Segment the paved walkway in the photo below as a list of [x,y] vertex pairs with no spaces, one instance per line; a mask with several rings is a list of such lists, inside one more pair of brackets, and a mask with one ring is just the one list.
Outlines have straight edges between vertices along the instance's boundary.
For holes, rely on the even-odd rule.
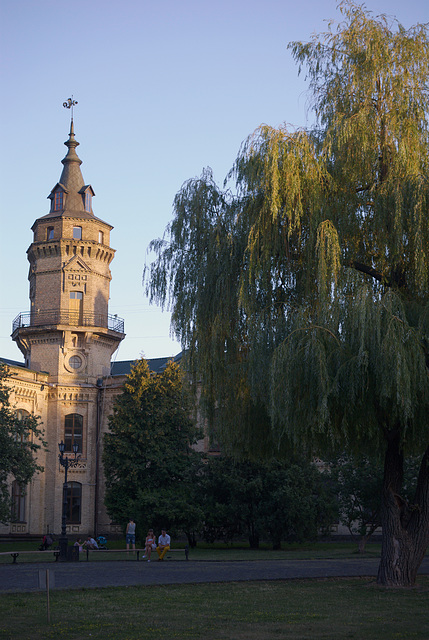
[[[379,563],[377,559],[363,559],[358,558],[345,560],[288,560],[211,562],[197,561],[180,562],[169,560],[162,562],[154,561],[150,563],[129,561],[61,563],[34,563],[0,564],[0,592],[38,591],[45,588],[46,570],[49,569],[50,588],[63,589],[95,588],[113,586],[154,585],[264,580],[337,577],[376,576]],[[418,574],[429,574],[429,558],[424,559]]]

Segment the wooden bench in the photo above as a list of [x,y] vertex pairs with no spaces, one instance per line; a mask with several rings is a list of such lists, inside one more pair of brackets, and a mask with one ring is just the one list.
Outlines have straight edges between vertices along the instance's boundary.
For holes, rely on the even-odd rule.
[[[170,553],[182,553],[184,552],[186,561],[187,560],[189,560],[189,546],[187,545],[183,548],[185,549],[174,548],[170,548],[166,553],[165,557],[168,557]],[[155,557],[157,560],[157,555],[156,550],[153,550],[153,553],[156,554]],[[146,549],[142,549],[143,552]]]
[[[86,553],[87,561],[89,561],[89,555],[93,553],[104,553],[102,554],[111,553],[121,553],[136,554],[136,560],[139,561],[140,559],[140,551],[144,556],[145,548],[131,549],[130,550],[124,549],[92,549],[86,548]],[[171,553],[185,553],[185,559],[188,560],[189,558],[189,548],[187,544],[184,549],[169,549],[166,555],[167,556]]]
[[10,555],[13,558],[12,563],[17,565],[17,559],[20,555],[45,554],[53,554],[55,557],[55,562],[57,562],[60,553],[58,549],[53,550],[33,551],[18,551],[0,552],[0,556]]
[[[17,565],[17,558],[21,555],[30,555],[37,554],[41,555],[48,554],[53,554],[55,558],[55,562],[57,562],[60,554],[58,548],[53,550],[21,551],[16,551],[0,552],[0,556],[9,555],[13,558],[12,563]],[[105,554],[112,553],[121,553],[136,554],[136,560],[140,561],[140,551],[144,555],[146,549],[142,548],[133,550],[119,549],[113,549],[109,550],[105,549],[92,549],[86,548],[86,558],[89,562],[89,553],[101,553]],[[189,558],[189,548],[187,544],[184,549],[169,549],[166,555],[167,558],[172,553],[184,553],[187,561]],[[69,550],[74,547],[68,546]]]

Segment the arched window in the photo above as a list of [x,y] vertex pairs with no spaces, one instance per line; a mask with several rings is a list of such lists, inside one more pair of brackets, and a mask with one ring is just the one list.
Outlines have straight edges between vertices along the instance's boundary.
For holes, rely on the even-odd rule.
[[64,434],[65,452],[73,452],[73,444],[78,444],[78,452],[82,454],[83,428],[83,416],[79,414],[69,414],[65,416],[65,429]]
[[[30,414],[27,410],[21,409],[17,409],[15,414],[18,421],[21,421],[29,416],[30,416]],[[15,434],[15,440],[23,442],[28,441],[29,437],[31,442],[31,435],[22,433],[20,434]]]
[[80,524],[81,520],[81,508],[82,486],[80,483],[74,482],[67,482],[67,524]]
[[25,486],[20,485],[15,479],[12,484],[12,522],[26,522],[25,513]]

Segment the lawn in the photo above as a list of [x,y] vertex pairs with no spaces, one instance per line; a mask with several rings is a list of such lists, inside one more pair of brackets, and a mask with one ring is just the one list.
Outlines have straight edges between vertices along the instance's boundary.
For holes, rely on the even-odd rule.
[[0,598],[0,639],[5,640],[53,640],[59,638],[70,640],[163,640],[169,639],[204,640],[354,639],[358,640],[429,639],[429,626],[427,608],[429,593],[429,578],[420,575],[416,589],[400,590],[381,588],[366,579],[299,580],[285,581],[138,587],[67,591],[50,591],[51,623],[47,622],[46,593],[3,594]]

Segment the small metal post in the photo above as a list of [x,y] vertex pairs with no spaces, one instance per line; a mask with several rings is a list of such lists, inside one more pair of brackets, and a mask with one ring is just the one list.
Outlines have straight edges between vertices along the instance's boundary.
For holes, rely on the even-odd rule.
[[59,541],[59,548],[60,552],[59,557],[60,561],[67,561],[67,556],[68,540],[66,532],[67,508],[67,482],[68,462],[68,458],[66,458],[60,463],[64,466],[65,472],[65,477],[63,485],[63,492],[62,515],[62,522],[61,535]]
[[47,602],[47,621],[49,625],[50,623],[50,598],[49,587],[50,589],[49,580],[49,569],[47,569],[46,572],[46,582]]

